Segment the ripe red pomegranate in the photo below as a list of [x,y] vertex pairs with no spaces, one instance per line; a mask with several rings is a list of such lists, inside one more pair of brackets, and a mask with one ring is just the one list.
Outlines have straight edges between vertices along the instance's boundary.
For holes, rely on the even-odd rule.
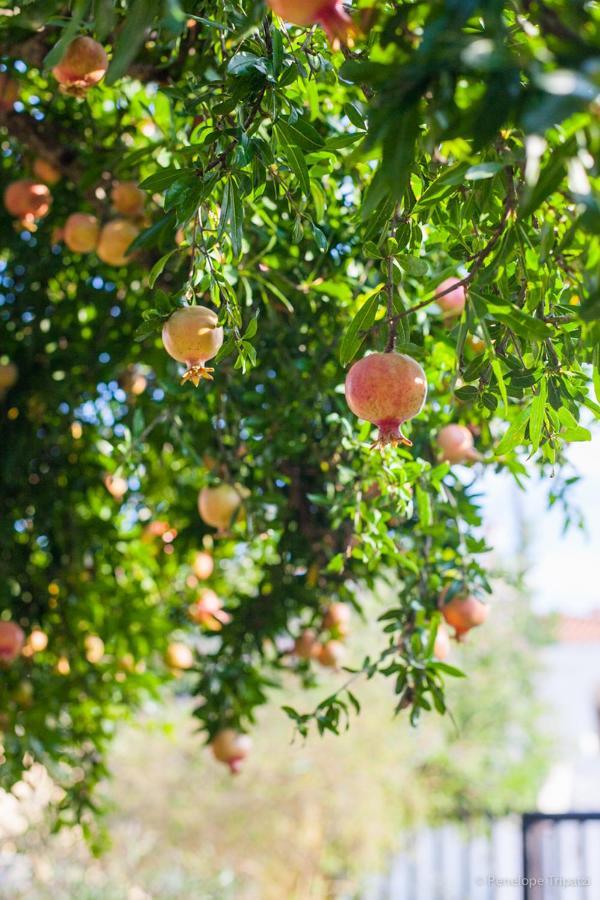
[[452,597],[451,601],[445,602],[448,588],[443,590],[439,599],[439,607],[446,622],[455,629],[455,638],[460,641],[467,632],[473,628],[483,624],[489,615],[489,606],[481,601],[475,596],[465,591]]
[[275,13],[288,22],[302,26],[318,24],[324,29],[330,41],[334,46],[347,45],[354,30],[352,20],[345,11],[341,0],[268,0],[269,4]]
[[0,72],[0,110],[9,111],[18,98],[20,92],[19,87],[19,83],[5,72]]
[[437,659],[441,661],[445,660],[448,656],[451,648],[450,643],[450,638],[447,630],[441,623],[437,631],[433,651],[433,656]]
[[8,185],[4,193],[4,204],[10,215],[28,222],[46,216],[50,209],[52,198],[47,185],[38,183],[28,179],[21,179]]
[[221,601],[217,594],[210,588],[204,588],[195,602],[189,609],[189,614],[193,621],[212,631],[217,631],[221,629],[223,624],[228,624],[232,620],[230,615],[223,610]]
[[456,464],[480,460],[481,456],[474,448],[474,440],[471,431],[463,425],[455,424],[449,424],[441,429],[437,436],[437,442],[440,447],[442,460]]
[[212,576],[214,569],[214,560],[210,553],[204,551],[200,551],[195,554],[192,564],[192,570],[195,576],[200,580],[206,580]]
[[18,624],[11,621],[0,621],[0,663],[9,664],[15,660],[20,654],[23,648],[25,637],[24,633]]
[[129,217],[136,217],[141,215],[144,210],[146,195],[134,182],[119,182],[114,185],[111,194],[111,201],[116,211],[122,215]]
[[301,659],[311,659],[316,658],[322,646],[318,642],[316,632],[312,629],[305,629],[296,640],[294,644],[294,654]]
[[186,364],[187,368],[181,383],[191,381],[197,387],[201,379],[212,380],[213,368],[206,368],[205,363],[216,355],[223,343],[223,328],[218,326],[218,317],[216,313],[204,306],[192,306],[180,309],[173,313],[163,326],[162,337],[164,347],[171,357]]
[[[460,279],[456,278],[449,278],[442,281],[436,290],[436,301],[439,306],[446,316],[450,318],[461,315],[464,309],[466,301],[466,293],[465,286],[460,284]],[[457,284],[459,285],[453,290],[448,290]],[[443,293],[443,297],[439,295]],[[442,292],[449,291],[446,293]]]
[[198,508],[200,516],[206,524],[216,528],[221,532],[229,528],[236,513],[242,501],[242,494],[237,486],[222,484],[215,487],[204,487],[200,492],[198,498]]
[[67,219],[64,226],[63,238],[66,245],[70,250],[80,253],[88,253],[94,251],[98,243],[100,232],[100,226],[96,217],[92,215],[84,213],[73,213]]
[[379,429],[378,447],[391,443],[412,446],[412,442],[401,433],[402,424],[417,415],[423,407],[427,391],[427,383],[425,373],[419,364],[408,355],[393,353],[373,353],[361,359],[352,366],[346,378],[345,391],[348,407],[359,417],[377,425]]
[[43,158],[39,157],[34,160],[32,168],[33,173],[40,181],[49,185],[54,185],[61,179],[61,172],[51,163]]
[[252,740],[249,735],[243,734],[231,728],[226,728],[219,731],[215,736],[210,745],[214,756],[217,760],[228,765],[232,774],[236,774],[240,772],[244,761],[250,753],[252,746]]
[[118,219],[106,224],[101,230],[96,250],[98,257],[104,262],[110,265],[120,266],[128,263],[130,259],[127,251],[139,233],[139,229],[129,221]]
[[92,87],[99,83],[106,73],[108,66],[107,54],[101,44],[86,36],[79,36],[70,43],[60,62],[53,68],[52,73],[59,84],[63,92],[75,96],[82,96]]
[[338,668],[346,653],[346,648],[342,642],[338,640],[330,640],[322,644],[318,644],[315,655],[319,663],[325,667]]
[[331,631],[337,637],[346,637],[349,633],[350,629],[351,611],[349,607],[345,604],[340,602],[335,602],[328,607],[323,618],[323,628]]

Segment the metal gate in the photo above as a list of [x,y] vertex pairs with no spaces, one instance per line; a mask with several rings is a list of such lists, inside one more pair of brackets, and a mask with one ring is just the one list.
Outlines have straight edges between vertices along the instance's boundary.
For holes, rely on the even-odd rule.
[[522,834],[523,900],[579,900],[584,897],[588,900],[600,897],[600,884],[598,880],[598,862],[600,858],[600,812],[571,813],[557,814],[529,813],[522,816]]

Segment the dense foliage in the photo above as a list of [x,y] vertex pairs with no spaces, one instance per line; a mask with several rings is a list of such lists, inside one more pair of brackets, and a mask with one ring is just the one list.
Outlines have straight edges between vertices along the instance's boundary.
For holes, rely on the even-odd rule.
[[[102,750],[117,719],[168,671],[162,657],[172,636],[195,647],[194,667],[185,677],[199,701],[195,713],[211,737],[225,724],[246,730],[283,669],[312,684],[316,665],[289,652],[303,628],[318,626],[332,600],[352,604],[359,620],[362,593],[387,581],[398,599],[381,617],[390,642],[382,657],[365,660],[361,672],[393,678],[399,708],[416,721],[422,709],[444,711],[444,677],[456,673],[431,656],[441,590],[488,593],[475,480],[483,465],[506,468],[520,484],[536,469],[553,478],[553,496],[561,497],[570,477],[563,464],[565,443],[591,438],[581,414],[600,412],[600,258],[598,194],[600,14],[596,3],[475,0],[391,3],[354,11],[363,28],[352,49],[331,50],[321,29],[287,27],[260,2],[181,3],[35,0],[0,16],[2,66],[20,85],[16,103],[1,102],[2,186],[29,176],[37,158],[60,172],[49,214],[32,225],[1,214],[1,363],[16,363],[19,378],[3,399],[1,598],[2,617],[48,634],[48,646],[7,666],[0,688],[4,733],[3,783],[17,779],[25,758],[41,759],[66,789],[65,818],[94,807],[89,789],[103,773]],[[414,446],[371,451],[372,428],[350,414],[343,396],[344,369],[361,353],[395,347],[421,362],[430,384],[424,411],[405,428]],[[139,182],[148,195],[129,263],[114,266],[66,248],[59,230],[74,211],[112,220],[111,189],[116,180]],[[227,337],[215,363],[214,382],[180,386],[181,370],[161,347],[160,326],[179,304],[197,302],[217,310]],[[92,35],[112,58],[105,78],[78,98],[60,91],[51,71],[77,34]],[[215,573],[210,582],[232,619],[217,630],[191,624],[188,609],[201,588],[190,566],[202,545],[215,555]],[[197,516],[197,491],[223,481],[243,488],[243,512],[220,537]],[[440,462],[435,435],[450,421],[469,425],[484,460],[469,469]],[[344,687],[312,713],[288,711],[301,728],[337,729],[355,701]],[[435,287],[452,275],[469,287],[464,315],[449,321],[435,304]],[[128,480],[122,492],[106,489],[106,475]]]

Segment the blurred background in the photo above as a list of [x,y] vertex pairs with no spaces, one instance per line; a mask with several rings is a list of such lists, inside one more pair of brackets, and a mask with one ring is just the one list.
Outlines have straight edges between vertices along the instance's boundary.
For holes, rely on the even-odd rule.
[[[597,574],[600,539],[600,476],[594,444],[578,444],[570,452],[574,483],[530,481],[520,492],[510,478],[490,472],[481,478],[487,538],[495,552],[489,563],[495,586],[493,616],[461,646],[454,646],[450,660],[469,674],[451,685],[450,716],[427,716],[416,730],[392,715],[393,699],[382,682],[356,683],[355,690],[363,708],[342,737],[299,737],[279,707],[286,702],[307,710],[348,679],[347,673],[334,673],[311,695],[281,692],[261,714],[254,736],[254,751],[241,775],[232,777],[212,759],[194,728],[184,676],[158,705],[149,705],[138,718],[118,730],[110,762],[115,777],[104,786],[106,844],[95,857],[79,829],[50,834],[47,806],[60,800],[47,773],[35,765],[12,793],[0,801],[0,881],[2,897],[140,900],[147,898],[385,898],[413,900],[521,897],[522,812],[557,814],[600,811],[600,599]],[[593,896],[600,881],[600,822],[544,819],[539,841],[534,834],[539,822],[530,823],[539,865],[564,880],[529,897]],[[375,593],[367,603],[367,620],[353,623],[352,654],[357,662],[381,640],[377,617],[389,597]],[[573,894],[566,881],[570,877],[592,881]],[[564,530],[564,491],[568,492],[570,528]]]

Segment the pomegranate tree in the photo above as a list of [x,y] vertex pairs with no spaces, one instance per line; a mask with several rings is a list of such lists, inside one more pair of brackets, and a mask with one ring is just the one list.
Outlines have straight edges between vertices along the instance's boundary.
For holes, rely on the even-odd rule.
[[489,614],[489,606],[467,591],[456,594],[450,600],[446,602],[447,590],[446,588],[439,597],[439,607],[445,620],[455,631],[455,638],[460,641],[467,632],[485,622]]
[[341,0],[268,0],[269,4],[275,13],[288,22],[301,26],[320,25],[325,31],[330,41],[334,46],[347,44],[354,29],[352,20],[345,10]]
[[459,424],[449,424],[441,429],[437,436],[437,442],[441,450],[441,457],[445,461],[455,464],[463,463],[480,460],[481,456],[474,448],[474,440],[471,431],[466,427]]
[[46,184],[37,183],[29,179],[20,179],[8,185],[4,193],[4,205],[11,216],[27,221],[31,221],[42,218],[48,214],[52,200],[50,192]]
[[235,515],[239,508],[242,501],[242,495],[239,489],[235,486],[227,484],[222,484],[215,487],[204,487],[200,492],[198,498],[198,509],[200,516],[206,524],[216,528],[221,532],[229,528]]
[[402,434],[401,426],[420,412],[424,404],[427,392],[427,381],[424,371],[414,359],[406,355],[392,352],[388,353],[374,353],[364,357],[353,365],[347,375],[345,385],[346,400],[351,411],[360,418],[377,425],[379,432],[377,445],[384,446],[391,443],[412,446],[412,442]]
[[111,201],[114,208],[119,214],[128,217],[138,217],[143,213],[145,202],[145,193],[133,182],[117,182],[113,188],[111,194]]
[[84,213],[73,213],[67,219],[64,226],[63,238],[66,245],[70,250],[80,253],[89,253],[95,250],[98,243],[100,232],[100,226],[96,217],[92,215]]
[[25,637],[24,632],[16,622],[1,620],[0,623],[0,663],[9,664],[15,660],[20,655],[23,648]]
[[179,362],[183,362],[188,367],[182,378],[182,384],[190,380],[197,387],[201,379],[212,380],[213,368],[207,368],[205,364],[217,354],[223,343],[223,328],[218,326],[218,317],[215,312],[203,306],[190,306],[175,311],[164,324],[162,332],[163,345],[170,356]]
[[59,84],[63,92],[75,96],[83,96],[92,87],[99,83],[106,73],[108,66],[108,57],[102,45],[88,36],[79,36],[70,43],[59,63],[53,68],[52,73]]
[[460,279],[456,278],[448,278],[441,282],[436,289],[436,302],[445,315],[450,318],[462,315],[466,302],[466,293],[465,286],[460,283]]
[[231,622],[231,616],[223,610],[221,600],[215,592],[209,588],[205,588],[201,592],[197,599],[189,608],[189,614],[193,621],[212,631],[217,631],[221,629],[223,625]]
[[232,774],[236,774],[240,772],[244,761],[250,753],[252,746],[252,740],[250,736],[239,732],[231,728],[224,728],[217,733],[210,744],[214,757],[220,762],[225,763],[229,768]]
[[107,264],[118,266],[128,264],[130,257],[127,251],[139,233],[139,229],[129,221],[118,219],[108,223],[101,229],[96,250],[98,257]]

